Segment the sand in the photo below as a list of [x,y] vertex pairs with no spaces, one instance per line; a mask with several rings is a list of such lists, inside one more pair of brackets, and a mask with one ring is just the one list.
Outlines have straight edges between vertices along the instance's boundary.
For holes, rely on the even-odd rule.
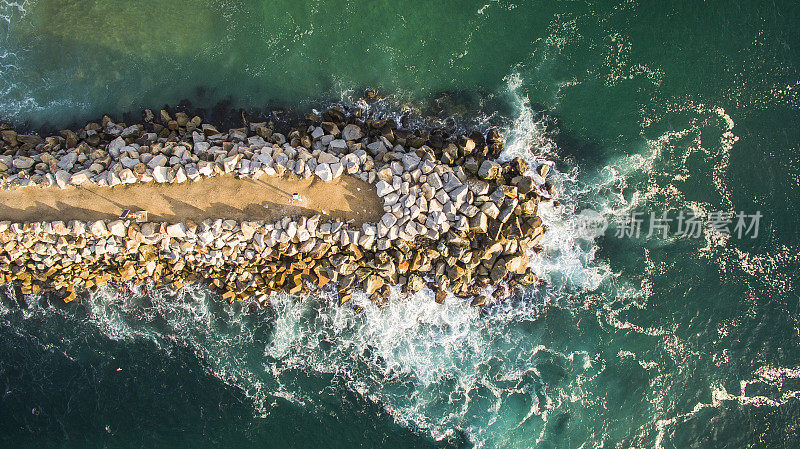
[[[37,187],[0,191],[0,220],[19,222],[69,220],[95,221],[99,219],[112,220],[117,218],[124,209],[147,211],[149,221],[176,222],[190,220],[197,222],[210,218],[245,220],[276,220],[288,215],[321,215],[342,221],[351,220],[356,224],[378,221],[383,213],[382,203],[378,197],[373,186],[354,177],[345,175],[329,182],[322,181],[315,177],[303,179],[293,176],[262,176],[260,180],[234,178],[231,174],[178,184],[139,183],[131,185],[108,187],[89,185],[65,189]],[[301,200],[290,206],[291,194],[300,192]]]

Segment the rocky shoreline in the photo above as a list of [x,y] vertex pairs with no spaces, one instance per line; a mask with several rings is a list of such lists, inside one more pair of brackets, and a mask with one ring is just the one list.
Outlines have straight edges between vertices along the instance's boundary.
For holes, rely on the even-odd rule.
[[296,293],[321,290],[334,293],[343,304],[361,289],[376,303],[386,301],[390,286],[400,286],[408,293],[431,287],[440,303],[449,291],[480,305],[508,294],[508,286],[534,284],[538,277],[528,269],[528,257],[546,231],[537,213],[539,203],[551,199],[552,188],[546,181],[549,165],[531,167],[520,157],[502,164],[495,161],[503,147],[502,137],[495,129],[450,137],[444,130],[405,129],[392,120],[363,118],[360,110],[351,113],[337,107],[307,117],[284,135],[271,123],[244,123],[242,128],[222,130],[185,113],[144,111],[141,124],[114,123],[108,116],[77,131],[64,130],[54,136],[23,135],[3,126],[0,153],[0,187],[7,189],[72,189],[92,183],[100,187],[120,189],[132,183],[183,183],[223,174],[255,179],[277,176],[315,177],[324,182],[343,176],[355,176],[373,185],[385,208],[381,220],[357,226],[350,222],[324,220],[320,215],[287,217],[275,222],[227,220],[223,217],[198,223],[138,223],[132,220],[11,223],[0,222],[0,283],[19,283],[24,294],[48,290],[63,292],[66,301],[74,300],[79,292],[113,283],[151,281],[176,288],[201,279],[210,281],[227,301],[253,298],[264,305],[276,292]]

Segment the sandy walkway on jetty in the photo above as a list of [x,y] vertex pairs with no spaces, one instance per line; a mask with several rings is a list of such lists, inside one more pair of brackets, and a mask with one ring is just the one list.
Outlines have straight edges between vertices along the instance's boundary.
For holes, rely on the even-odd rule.
[[[63,190],[56,188],[26,188],[10,191],[0,191],[0,219],[16,222],[117,219],[123,209],[148,210],[149,221],[179,222],[189,219],[198,222],[208,218],[244,220],[275,220],[292,214],[312,215],[317,213],[340,220],[352,219],[357,223],[379,220],[384,211],[374,187],[352,176],[342,176],[326,183],[315,177],[304,179],[293,177],[262,176],[259,180],[234,178],[230,174],[179,184],[140,183],[110,188],[91,185]],[[301,193],[301,200],[293,206],[288,203],[293,192]]]

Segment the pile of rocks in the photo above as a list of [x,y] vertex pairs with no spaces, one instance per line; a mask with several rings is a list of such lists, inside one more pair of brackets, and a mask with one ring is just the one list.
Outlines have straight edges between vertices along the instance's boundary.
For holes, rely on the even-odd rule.
[[0,160],[0,181],[5,188],[66,188],[87,183],[110,187],[137,182],[181,183],[229,172],[240,177],[282,176],[317,177],[326,182],[347,174],[373,184],[385,207],[380,221],[360,226],[313,217],[287,217],[275,223],[207,220],[202,223],[133,223],[127,220],[83,222],[0,223],[0,273],[4,282],[20,282],[25,293],[45,288],[68,292],[68,301],[78,290],[115,282],[151,280],[176,287],[203,277],[224,291],[225,299],[255,297],[263,303],[275,291],[295,293],[308,289],[331,289],[344,302],[359,288],[380,302],[388,296],[389,286],[399,285],[409,292],[432,287],[440,301],[448,289],[458,296],[473,297],[476,305],[486,301],[485,288],[506,281],[525,284],[536,282],[536,276],[529,270],[527,256],[545,233],[537,212],[539,202],[549,200],[552,190],[546,180],[548,164],[531,169],[519,158],[501,164],[495,161],[504,144],[496,131],[451,137],[441,130],[406,130],[390,120],[362,120],[335,107],[307,120],[285,135],[275,131],[273,123],[255,123],[223,133],[194,115],[145,112],[143,124],[125,126],[105,117],[101,123],[91,123],[78,133],[67,130],[43,139],[4,129]]

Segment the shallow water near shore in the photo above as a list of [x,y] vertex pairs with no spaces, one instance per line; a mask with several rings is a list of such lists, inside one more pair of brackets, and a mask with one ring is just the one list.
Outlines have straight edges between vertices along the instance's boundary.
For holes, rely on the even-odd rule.
[[[54,127],[189,100],[197,107],[210,108],[222,101],[231,108],[280,107],[299,112],[337,102],[353,105],[366,87],[376,89],[387,98],[371,106],[392,115],[414,110],[416,115],[466,126],[500,124],[506,139],[505,157],[554,160],[561,207],[543,211],[549,231],[533,266],[548,282],[509,301],[480,311],[453,297],[440,307],[428,291],[409,298],[397,294],[383,310],[358,297],[364,312],[333,306],[324,297],[278,298],[267,311],[226,304],[199,284],[174,294],[160,290],[106,290],[87,296],[80,304],[62,305],[47,296],[21,296],[5,286],[0,297],[0,444],[9,447],[590,447],[796,447],[800,412],[800,330],[798,326],[800,141],[800,37],[794,30],[800,14],[794,2],[712,4],[692,8],[632,1],[583,3],[452,1],[419,3],[330,1],[0,1],[0,118],[31,129]],[[604,237],[583,240],[575,231],[575,214],[589,207],[612,221],[631,211],[762,212],[760,231],[755,239],[706,234],[699,238],[617,238],[611,228]]]

